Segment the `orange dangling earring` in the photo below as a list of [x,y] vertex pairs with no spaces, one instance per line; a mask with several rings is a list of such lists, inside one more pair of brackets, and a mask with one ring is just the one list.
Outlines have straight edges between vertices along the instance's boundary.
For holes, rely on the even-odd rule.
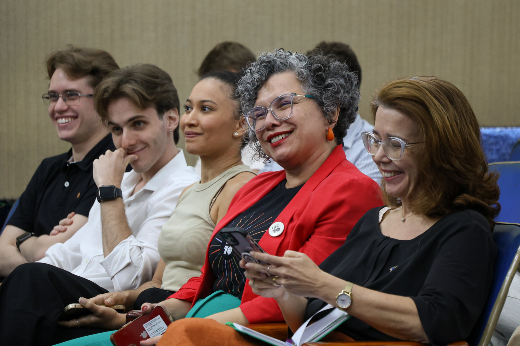
[[332,127],[328,127],[326,138],[329,141],[333,141],[335,137],[332,129],[330,128]]

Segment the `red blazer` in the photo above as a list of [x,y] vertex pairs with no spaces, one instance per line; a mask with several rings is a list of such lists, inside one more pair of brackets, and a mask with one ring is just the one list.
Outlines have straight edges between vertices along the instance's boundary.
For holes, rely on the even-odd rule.
[[[283,257],[286,250],[298,251],[307,254],[315,263],[319,264],[343,243],[353,227],[365,212],[375,207],[383,205],[379,186],[370,178],[362,173],[346,159],[342,146],[337,146],[323,164],[304,185],[292,200],[273,222],[283,222],[285,229],[279,237],[271,237],[267,230],[258,244],[268,253]],[[232,200],[227,213],[215,227],[212,237],[240,214],[252,206],[286,178],[285,171],[263,173],[254,178],[239,190]],[[253,293],[248,283],[246,282],[240,306],[249,323],[279,322],[284,320],[280,310],[275,300],[258,296]],[[208,262],[209,245],[201,276],[192,278],[170,297],[193,302],[211,295],[213,283],[216,278]]]

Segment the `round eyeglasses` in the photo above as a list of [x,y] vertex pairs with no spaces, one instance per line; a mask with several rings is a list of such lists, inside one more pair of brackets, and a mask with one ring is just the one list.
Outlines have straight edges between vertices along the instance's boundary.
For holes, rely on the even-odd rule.
[[308,95],[301,95],[294,93],[287,93],[279,96],[273,100],[268,108],[261,106],[254,107],[251,111],[244,115],[249,126],[253,131],[258,132],[265,128],[265,122],[268,112],[270,111],[274,118],[280,121],[284,121],[288,119],[292,116],[294,103],[299,103],[300,99],[298,98],[314,98],[314,96]]
[[380,147],[382,147],[385,154],[389,159],[393,161],[397,161],[401,160],[403,154],[406,147],[415,144],[419,144],[423,142],[408,143],[401,139],[397,137],[388,137],[384,140],[380,140],[376,137],[374,133],[370,132],[362,132],[361,136],[364,146],[368,153],[372,156],[376,155]]
[[57,103],[60,97],[61,97],[64,103],[69,106],[75,105],[79,104],[80,97],[93,97],[93,94],[82,94],[76,91],[67,91],[60,95],[53,92],[47,93],[42,95],[42,99],[45,105],[49,106],[49,105]]

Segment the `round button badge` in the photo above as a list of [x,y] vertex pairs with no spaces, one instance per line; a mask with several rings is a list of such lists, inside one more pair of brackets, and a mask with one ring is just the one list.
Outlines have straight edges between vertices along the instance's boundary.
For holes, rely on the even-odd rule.
[[274,222],[269,228],[269,235],[273,237],[276,237],[282,234],[284,230],[284,224],[281,222]]

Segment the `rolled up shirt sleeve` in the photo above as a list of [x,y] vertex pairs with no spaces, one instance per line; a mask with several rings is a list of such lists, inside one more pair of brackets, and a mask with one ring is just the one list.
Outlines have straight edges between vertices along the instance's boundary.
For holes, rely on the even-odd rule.
[[[127,220],[132,220],[132,213],[136,212],[134,208],[147,208],[146,218],[138,228],[140,230],[118,244],[109,255],[100,261],[100,263],[110,277],[114,285],[114,290],[118,291],[138,288],[143,283],[151,280],[160,258],[157,246],[160,233],[163,225],[170,217],[178,201],[179,196],[185,187],[193,182],[192,181],[184,182],[181,181],[170,184],[161,189],[154,192],[147,204],[139,206],[130,202],[126,210]],[[131,229],[135,229],[136,227],[130,224]]]
[[151,246],[146,241],[141,241],[132,235],[118,244],[111,253],[100,262],[110,277],[114,285],[114,290],[119,291],[138,288],[142,282],[151,280],[160,257],[157,249]]

